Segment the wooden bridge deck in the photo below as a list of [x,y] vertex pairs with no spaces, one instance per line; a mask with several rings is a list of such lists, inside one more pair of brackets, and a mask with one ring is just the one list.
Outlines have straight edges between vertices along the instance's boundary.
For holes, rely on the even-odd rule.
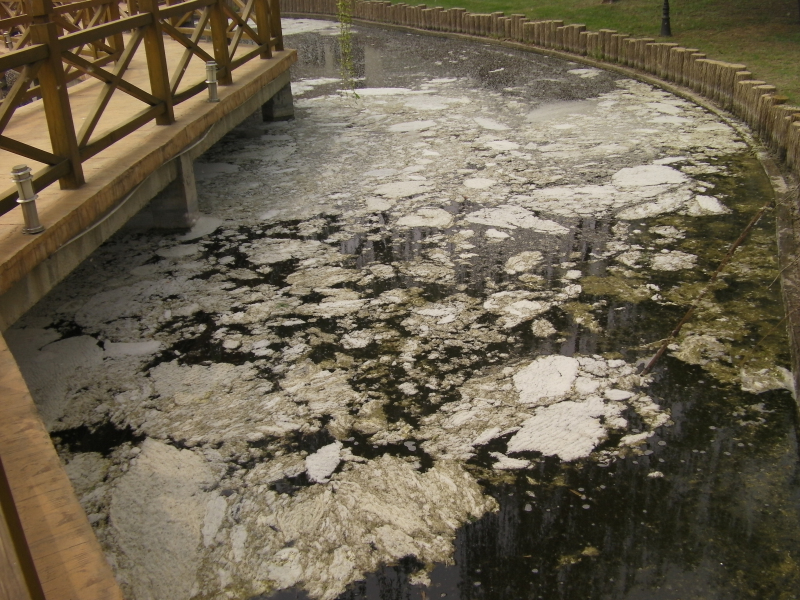
[[[54,184],[39,192],[37,203],[40,219],[46,228],[43,233],[31,236],[21,234],[24,224],[21,211],[15,210],[0,216],[0,294],[6,294],[46,259],[113,208],[117,202],[159,167],[173,159],[207,132],[209,128],[241,106],[268,83],[279,79],[282,74],[288,82],[288,69],[297,58],[293,50],[275,52],[273,58],[249,62],[237,69],[233,85],[219,87],[220,103],[209,103],[204,93],[174,107],[176,122],[163,127],[152,121],[82,164],[87,183],[75,190],[61,190]],[[42,147],[49,147],[47,129],[44,125],[41,102],[36,102],[17,110],[18,121],[6,129],[7,133]],[[98,128],[111,128],[141,108],[141,103],[127,95],[118,93],[113,96]],[[77,127],[93,103],[103,82],[88,81],[79,84],[71,94]],[[13,296],[21,305],[30,305],[30,298],[43,295],[36,287],[50,283],[31,280]],[[0,151],[0,181],[6,172],[10,183],[10,168],[22,161],[32,167],[37,164],[6,151]],[[134,60],[128,70],[131,82],[146,81],[148,76],[146,60]],[[191,61],[186,75],[202,75],[206,66],[198,61]],[[168,56],[174,57],[182,53],[182,46],[165,39]],[[0,314],[0,331],[14,321]]]
[[[0,328],[1,332],[152,198],[175,174],[175,166],[184,154],[193,159],[288,84],[290,66],[296,59],[296,51],[274,48],[271,56],[236,65],[232,84],[219,86],[219,103],[209,103],[205,91],[174,105],[174,122],[160,126],[152,120],[81,163],[86,183],[75,189],[60,189],[56,183],[39,191],[37,206],[45,231],[36,235],[24,235],[22,212],[16,208],[0,216]],[[0,600],[122,600],[122,594],[46,431],[13,356],[0,334]],[[2,139],[11,138],[58,156],[52,148],[41,100],[19,107],[2,131]],[[81,128],[106,83],[92,79],[70,87],[69,99],[76,130]],[[104,111],[95,131],[111,131],[147,105],[117,90]],[[135,55],[125,74],[125,80],[144,90],[151,90],[147,58]],[[24,162],[35,170],[44,165],[0,149],[0,181],[7,172],[9,188],[11,167]],[[164,36],[165,61],[170,69],[177,64],[185,48]],[[205,62],[196,58],[190,61],[184,78],[189,81],[204,80]],[[197,45],[213,56],[210,42]]]

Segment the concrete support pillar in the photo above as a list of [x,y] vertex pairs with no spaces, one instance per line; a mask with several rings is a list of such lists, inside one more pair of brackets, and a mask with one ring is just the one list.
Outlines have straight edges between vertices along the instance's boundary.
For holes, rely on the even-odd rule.
[[273,121],[286,120],[294,118],[294,112],[292,92],[290,83],[286,83],[286,85],[277,92],[272,98],[262,105],[262,116],[264,121]]
[[176,175],[173,181],[154,197],[152,201],[129,222],[128,228],[136,230],[157,229],[182,229],[191,228],[199,217],[199,210],[195,176],[193,165],[193,160],[187,153],[175,158],[174,165]]

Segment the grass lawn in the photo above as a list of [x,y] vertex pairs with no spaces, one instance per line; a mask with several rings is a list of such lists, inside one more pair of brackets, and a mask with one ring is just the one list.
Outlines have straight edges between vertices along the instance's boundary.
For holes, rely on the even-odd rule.
[[605,28],[641,37],[649,37],[674,42],[686,47],[697,48],[712,58],[746,65],[755,77],[774,85],[795,104],[800,104],[800,9],[798,0],[670,0],[673,38],[659,38],[662,8],[662,0],[619,0],[610,4],[602,4],[600,0],[429,0],[425,2],[405,0],[409,4],[425,4],[429,6],[460,7],[476,13],[502,11],[507,15],[519,13],[534,19],[560,19],[567,23],[581,23],[595,31]]

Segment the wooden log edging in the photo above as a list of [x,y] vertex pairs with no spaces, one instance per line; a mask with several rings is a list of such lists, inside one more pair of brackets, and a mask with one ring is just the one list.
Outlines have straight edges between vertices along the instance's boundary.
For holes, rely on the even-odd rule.
[[[621,65],[666,82],[688,88],[744,121],[785,165],[794,177],[800,178],[800,106],[786,106],[786,98],[766,82],[754,79],[745,65],[714,60],[696,49],[681,47],[673,43],[656,42],[653,38],[635,38],[613,30],[588,31],[583,24],[567,24],[559,20],[531,20],[520,14],[507,16],[500,12],[488,14],[475,14],[460,8],[447,9],[377,0],[355,0],[351,6],[354,20],[440,32],[491,38],[519,43],[539,49],[563,52],[614,65]],[[336,17],[336,0],[280,0],[282,13],[310,16]]]
[[[656,42],[653,38],[636,38],[611,30],[589,31],[581,24],[566,25],[561,20],[532,20],[522,15],[506,16],[500,12],[487,15],[470,13],[462,8],[441,9],[375,0],[353,0],[352,16],[355,21],[431,31],[446,35],[486,37],[512,47],[522,47],[621,71],[684,97],[715,113],[738,131],[756,151],[775,191],[782,290],[786,313],[798,412],[800,417],[800,263],[800,127],[800,106],[788,105],[786,97],[779,94],[776,87],[755,78],[745,65],[714,60],[696,48],[685,48],[673,43]],[[311,16],[336,19],[336,0],[280,0],[282,14],[286,16]],[[746,124],[761,142],[762,149],[745,129],[729,118],[731,114]]]

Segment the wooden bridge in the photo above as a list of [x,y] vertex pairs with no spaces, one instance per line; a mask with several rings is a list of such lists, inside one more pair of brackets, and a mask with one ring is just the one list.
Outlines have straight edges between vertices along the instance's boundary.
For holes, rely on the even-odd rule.
[[[278,0],[191,0],[161,4],[156,0],[73,0],[0,1],[0,30],[7,48],[0,53],[0,86],[6,82],[5,97],[0,105],[0,173],[8,173],[9,188],[0,192],[0,332],[7,328],[131,217],[143,211],[155,227],[189,226],[198,215],[192,161],[241,121],[261,107],[265,118],[282,118],[292,114],[289,68],[297,54],[283,47]],[[0,335],[0,599],[122,599],[122,594],[57,456],[11,353]],[[11,168],[22,163],[31,168],[38,212],[44,231],[27,235],[16,187],[11,185]],[[207,62],[217,64],[218,102],[208,101]]]

